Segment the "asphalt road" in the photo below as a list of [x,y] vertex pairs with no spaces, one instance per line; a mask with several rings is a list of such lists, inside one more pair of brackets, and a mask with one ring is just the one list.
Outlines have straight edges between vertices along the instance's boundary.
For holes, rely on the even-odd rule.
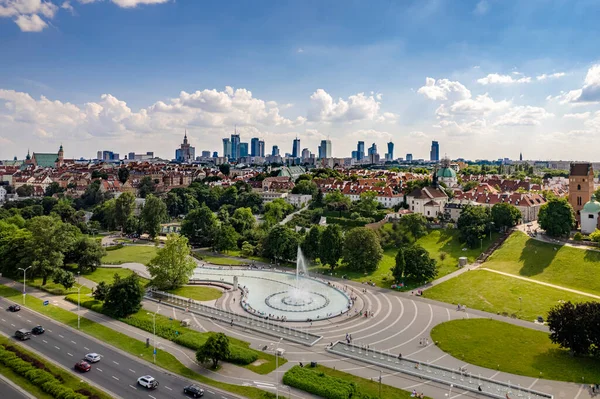
[[[21,311],[13,313],[6,310],[13,302],[0,297],[0,332],[13,337],[16,330],[23,328],[31,329],[36,325],[41,325],[47,330],[44,334],[32,337],[32,339],[18,342],[47,358],[81,375],[111,395],[121,398],[166,399],[186,397],[182,392],[183,387],[193,382],[180,377],[170,374],[162,370],[157,370],[146,363],[126,355],[108,345],[99,342],[23,307]],[[92,352],[96,352],[102,356],[101,361],[92,365],[91,371],[86,373],[80,373],[73,370],[74,364],[86,354]],[[154,390],[148,390],[137,385],[137,379],[144,375],[152,375],[159,383],[159,387]],[[228,399],[233,397],[199,384],[205,391],[204,398],[213,399]]]
[[24,394],[20,391],[9,384],[1,378],[0,379],[0,390],[3,399],[28,399],[31,397]]

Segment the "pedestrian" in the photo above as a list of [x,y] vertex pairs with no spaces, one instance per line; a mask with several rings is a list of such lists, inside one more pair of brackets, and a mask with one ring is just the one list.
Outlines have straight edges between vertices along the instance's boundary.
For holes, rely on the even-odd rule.
[[426,338],[426,346],[430,345],[429,344],[429,340],[430,339]]
[[398,359],[402,359],[402,355],[400,352],[398,355]]
[[419,342],[419,346],[422,346],[423,344],[423,339],[421,338]]

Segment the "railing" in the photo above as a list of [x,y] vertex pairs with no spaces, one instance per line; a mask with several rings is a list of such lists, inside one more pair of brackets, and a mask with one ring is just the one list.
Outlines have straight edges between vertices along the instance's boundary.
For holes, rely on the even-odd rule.
[[371,349],[364,345],[348,344],[339,341],[327,348],[328,352],[361,361],[420,378],[433,381],[450,387],[473,392],[486,397],[501,399],[512,397],[528,399],[553,399],[553,395],[522,387],[519,385],[498,381],[468,373],[465,368],[461,369],[452,369],[427,363],[420,362],[395,355],[389,352]]
[[256,318],[202,304],[187,298],[156,290],[149,290],[146,294],[146,299],[166,305],[207,318],[261,333],[304,345],[308,346],[312,346],[322,339],[322,336],[311,333],[306,329],[288,327],[285,322],[277,322],[264,318]]

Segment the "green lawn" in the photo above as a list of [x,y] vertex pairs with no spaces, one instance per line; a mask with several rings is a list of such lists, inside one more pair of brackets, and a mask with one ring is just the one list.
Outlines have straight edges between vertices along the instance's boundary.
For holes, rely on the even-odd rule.
[[488,260],[484,265],[485,267],[550,283],[594,294],[600,296],[600,278],[597,277],[600,270],[600,252],[541,242],[533,239],[521,232],[514,232],[505,242]]
[[133,262],[140,263],[147,265],[151,259],[155,257],[157,252],[155,246],[124,246],[126,247],[111,251],[107,251],[107,255],[102,258],[102,264],[116,265]]
[[[169,371],[197,381],[201,383],[209,385],[252,399],[272,399],[276,395],[251,387],[223,383],[204,376],[186,367],[167,351],[158,351],[156,358],[157,365]],[[153,347],[147,348],[145,343],[85,318],[81,318],[81,331],[104,342],[109,342],[114,346],[131,354],[136,357],[151,361]],[[77,318],[76,314],[52,305],[44,307],[42,300],[28,296],[27,307],[46,316],[75,328],[77,327]],[[19,303],[21,292],[0,284],[0,295]]]
[[438,325],[431,331],[432,338],[442,350],[467,363],[518,375],[579,383],[585,378],[585,382],[596,382],[600,375],[600,359],[585,357],[572,357],[567,350],[561,348],[551,342],[547,333],[488,319],[465,319],[449,321]]
[[[73,287],[68,290],[66,290],[64,286],[60,284],[53,283],[51,277],[47,279],[46,285],[41,286],[43,281],[41,277],[33,279],[28,278],[26,286],[40,289],[55,295],[60,295],[77,294],[77,286],[78,288],[77,281]],[[81,295],[91,293],[90,289],[85,286],[81,288]],[[21,284],[23,281],[22,279],[18,279],[18,280]]]
[[185,297],[190,298],[197,301],[208,301],[217,299],[222,296],[222,292],[218,289],[210,287],[196,286],[185,286],[176,289],[167,291],[173,294]]
[[[438,271],[437,279],[457,270],[458,257],[467,256],[469,264],[474,262],[478,256],[482,253],[481,248],[462,250],[466,246],[458,241],[458,230],[452,230],[442,229],[440,230],[430,230],[427,235],[418,239],[417,243],[422,246],[429,252],[430,256],[436,260]],[[340,277],[345,274],[351,280],[362,282],[373,282],[378,286],[384,288],[390,288],[394,281],[391,271],[395,264],[396,248],[385,248],[383,257],[378,266],[377,270],[367,274],[355,272],[343,267],[335,269],[334,275]],[[310,268],[311,272],[324,273],[329,273],[329,268],[319,265]],[[498,234],[492,234],[492,241],[488,239],[484,240],[482,249],[487,250],[490,244],[498,238]],[[409,290],[422,285],[407,283],[404,290]],[[388,223],[381,228],[391,229],[392,224]],[[443,262],[440,257],[441,252],[447,253]]]
[[134,273],[132,270],[124,268],[116,268],[101,267],[90,273],[82,276],[97,283],[104,281],[109,284],[112,284],[115,274],[118,274],[121,278],[125,278],[129,276]]
[[218,265],[223,265],[236,266],[246,264],[250,262],[244,261],[224,256],[220,256],[210,255],[203,252],[195,252],[194,254],[197,259],[213,264]]
[[[468,307],[494,313],[503,313],[514,314],[519,318],[530,321],[541,315],[545,318],[550,308],[558,304],[560,300],[577,302],[590,301],[587,297],[525,281],[483,270],[473,270],[467,272],[424,291],[423,296],[432,299],[454,304],[459,303]],[[522,309],[518,298],[522,297]]]

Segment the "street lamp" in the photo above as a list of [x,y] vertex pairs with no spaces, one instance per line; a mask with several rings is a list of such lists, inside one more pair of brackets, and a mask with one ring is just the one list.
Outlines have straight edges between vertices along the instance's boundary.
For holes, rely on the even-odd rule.
[[278,395],[279,379],[278,361],[279,351],[279,346],[283,338],[280,338],[280,339],[277,344],[277,346],[275,350],[276,354],[276,399],[280,398],[279,397]]
[[490,237],[490,242],[492,238],[491,239],[492,235],[492,229],[494,225],[494,222],[491,222],[490,225],[490,233],[489,231]]
[[80,291],[83,286],[80,284],[79,279],[80,273],[78,270],[77,283],[80,286],[77,288],[78,294],[78,301],[77,314],[78,318],[77,319],[78,323],[77,324],[77,328],[80,329]]
[[156,363],[156,321],[155,323],[156,316],[160,309],[160,306],[157,306],[157,308],[156,312],[152,313],[147,313],[148,315],[152,315],[153,319],[153,338],[154,344],[153,355],[154,363]]
[[23,283],[23,305],[25,305],[26,298],[25,300],[26,294],[26,271],[33,266],[31,265],[26,268],[18,268],[18,270],[22,270],[24,274]]
[[379,399],[381,399],[382,380],[382,373],[380,369],[379,371]]
[[520,312],[522,309],[522,297],[519,297],[520,305]]

